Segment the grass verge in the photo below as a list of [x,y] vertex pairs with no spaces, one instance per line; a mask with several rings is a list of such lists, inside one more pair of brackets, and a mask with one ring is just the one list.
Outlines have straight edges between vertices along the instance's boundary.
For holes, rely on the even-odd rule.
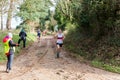
[[[6,61],[6,57],[4,51],[4,45],[2,41],[3,39],[7,34],[7,32],[1,32],[0,30],[0,41],[1,39],[0,44],[0,62],[2,62]],[[31,44],[36,40],[36,36],[35,35],[31,33],[27,33],[27,38],[26,45],[27,47]],[[16,44],[18,42],[19,38],[18,33],[14,33],[13,31],[13,40]],[[22,43],[21,41],[20,47],[16,47],[16,49],[15,56],[19,54],[20,50],[22,50],[23,41]]]
[[119,73],[120,75],[120,67],[109,65],[102,62],[97,61],[93,61],[91,62],[92,66],[102,69],[112,72]]

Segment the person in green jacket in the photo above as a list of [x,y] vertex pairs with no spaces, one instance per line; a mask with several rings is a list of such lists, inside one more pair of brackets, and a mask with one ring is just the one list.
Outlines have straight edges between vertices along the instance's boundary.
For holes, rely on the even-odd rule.
[[18,43],[19,45],[22,40],[23,42],[23,48],[27,47],[26,46],[26,39],[27,35],[25,31],[23,30],[25,29],[22,29],[19,34],[20,40],[19,38]]

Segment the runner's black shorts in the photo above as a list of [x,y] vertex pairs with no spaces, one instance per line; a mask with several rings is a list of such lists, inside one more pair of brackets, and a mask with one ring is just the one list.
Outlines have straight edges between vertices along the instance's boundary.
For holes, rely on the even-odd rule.
[[61,48],[63,45],[63,43],[56,43],[57,46],[58,44]]
[[38,33],[37,36],[40,37],[40,33]]

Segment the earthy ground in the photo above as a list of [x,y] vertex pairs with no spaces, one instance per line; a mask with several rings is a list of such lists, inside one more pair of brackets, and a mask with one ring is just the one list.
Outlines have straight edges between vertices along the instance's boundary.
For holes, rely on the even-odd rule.
[[10,73],[6,73],[5,70],[6,69],[5,64],[1,65],[0,66],[0,80],[120,80],[120,74],[117,74],[109,72],[95,68],[91,67],[88,65],[80,62],[76,60],[74,60],[66,55],[68,53],[64,51],[62,51],[61,55],[62,56],[58,59],[55,58],[54,49],[54,44],[53,46],[54,41],[53,41],[52,37],[49,36],[47,37],[42,38],[40,43],[36,42],[32,45],[25,49],[21,52],[21,55],[14,59],[13,67]]

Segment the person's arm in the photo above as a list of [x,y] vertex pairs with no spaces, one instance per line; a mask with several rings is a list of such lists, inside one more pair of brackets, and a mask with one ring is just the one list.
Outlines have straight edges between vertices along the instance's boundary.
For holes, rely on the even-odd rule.
[[19,34],[19,38],[21,35],[21,31]]
[[63,35],[63,41],[65,38],[64,33]]
[[14,44],[11,40],[9,42],[9,46],[14,47],[14,46],[18,46],[18,44]]
[[27,36],[26,31],[25,33],[26,38]]
[[53,37],[56,39],[57,39],[57,35],[59,34],[57,34]]

